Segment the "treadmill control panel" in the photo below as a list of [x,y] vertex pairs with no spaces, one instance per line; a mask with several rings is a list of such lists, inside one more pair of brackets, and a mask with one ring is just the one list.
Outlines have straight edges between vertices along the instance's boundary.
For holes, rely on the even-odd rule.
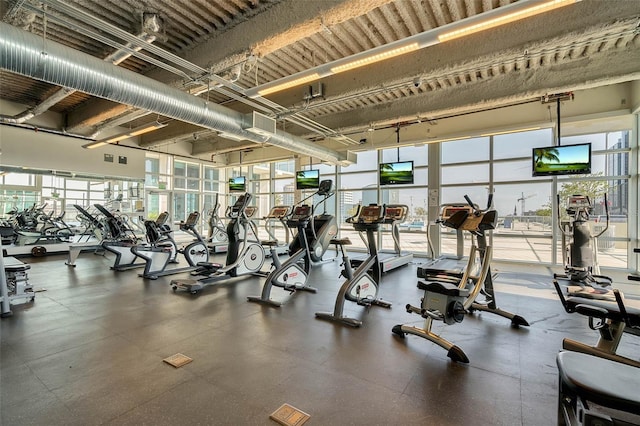
[[269,213],[265,218],[266,219],[279,219],[283,218],[287,216],[290,210],[290,207],[286,206],[276,206],[271,209]]
[[358,216],[358,223],[378,223],[384,220],[383,206],[377,205],[370,205],[362,207]]
[[440,215],[442,220],[446,220],[450,218],[454,214],[460,211],[466,212],[470,215],[474,213],[472,207],[467,204],[458,204],[456,205],[447,205],[443,206],[442,210]]
[[408,212],[408,207],[405,205],[387,205],[385,209],[385,213],[384,220],[385,223],[402,222],[406,219]]

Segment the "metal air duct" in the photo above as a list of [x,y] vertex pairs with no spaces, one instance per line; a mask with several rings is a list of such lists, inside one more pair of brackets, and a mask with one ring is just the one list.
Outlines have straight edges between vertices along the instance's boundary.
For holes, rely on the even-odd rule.
[[258,143],[266,143],[332,163],[345,165],[350,163],[347,159],[347,155],[312,143],[299,137],[280,131],[270,136],[262,136],[243,130],[251,126],[243,114],[220,105],[214,104],[149,78],[72,49],[50,40],[43,41],[41,37],[4,23],[0,23],[0,68],[39,80],[80,91],[98,97],[146,110],[192,124],[238,136],[244,139]]

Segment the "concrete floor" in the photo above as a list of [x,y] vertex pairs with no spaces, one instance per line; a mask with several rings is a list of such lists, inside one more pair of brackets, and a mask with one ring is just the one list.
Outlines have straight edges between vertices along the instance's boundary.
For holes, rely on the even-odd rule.
[[[316,319],[313,312],[331,310],[339,287],[339,261],[315,267],[309,280],[320,289],[317,294],[297,293],[289,303],[278,309],[246,302],[246,296],[260,294],[263,278],[233,279],[206,289],[198,296],[170,291],[171,276],[152,281],[140,279],[136,270],[117,272],[109,270],[111,258],[82,253],[75,268],[66,267],[63,255],[30,260],[30,280],[39,291],[33,304],[14,305],[14,317],[1,320],[0,422],[5,425],[143,425],[275,425],[268,415],[286,402],[312,415],[308,425],[551,425],[556,423],[557,372],[555,358],[564,336],[590,343],[596,342],[596,333],[588,329],[586,318],[565,313],[552,289],[551,271],[544,267],[495,265],[499,307],[525,317],[532,326],[514,330],[506,319],[485,313],[467,316],[462,323],[450,326],[437,322],[433,329],[462,348],[471,359],[468,365],[453,363],[439,346],[414,336],[399,339],[390,332],[395,323],[422,324],[418,315],[405,313],[405,303],[418,304],[423,293],[416,288],[416,264],[407,266],[383,276],[380,296],[394,304],[391,309],[373,307],[368,311],[347,301],[347,311],[364,319],[363,327],[354,329]],[[179,352],[194,359],[190,364],[177,369],[163,363],[162,359]],[[640,347],[632,337],[622,341],[621,352],[637,358]]]

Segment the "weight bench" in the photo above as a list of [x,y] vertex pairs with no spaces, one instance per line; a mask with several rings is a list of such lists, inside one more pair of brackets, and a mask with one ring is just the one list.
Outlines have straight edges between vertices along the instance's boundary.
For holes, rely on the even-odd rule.
[[616,352],[624,332],[640,336],[640,305],[629,301],[625,302],[619,290],[614,289],[615,302],[574,296],[565,297],[557,280],[553,281],[555,287],[565,311],[569,313],[578,313],[589,317],[589,327],[599,332],[600,336],[595,346],[590,346],[567,338],[563,339],[563,349],[588,354],[640,368],[640,361],[618,355]]
[[[566,351],[558,354],[556,360],[559,373],[558,425],[607,425],[635,425],[640,424],[640,369],[635,367],[583,353]],[[593,404],[597,405],[605,409],[596,409]]]

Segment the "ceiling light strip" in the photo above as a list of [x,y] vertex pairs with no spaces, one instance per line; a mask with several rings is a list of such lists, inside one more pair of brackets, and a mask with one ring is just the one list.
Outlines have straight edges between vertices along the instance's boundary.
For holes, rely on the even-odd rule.
[[421,49],[417,42],[369,56],[349,62],[348,63],[330,68],[331,72],[335,74],[370,64],[402,55],[414,51]]
[[530,7],[470,25],[438,35],[438,41],[443,42],[466,36],[475,33],[507,24],[519,20],[562,7],[574,3],[579,0],[553,0],[549,2],[539,3],[535,3]]
[[262,96],[289,88],[293,87],[312,81],[319,79],[320,75],[318,73],[314,73],[309,75],[298,78],[278,84],[274,86],[263,89],[258,91],[258,95]]
[[83,148],[91,149],[110,144],[115,143],[128,138],[141,135],[164,127],[168,124],[157,122],[152,123],[146,124],[106,138],[99,140],[83,145]]
[[526,18],[575,3],[582,0],[549,0],[542,2],[538,0],[523,0],[495,9],[484,14],[474,16],[436,28],[384,45],[304,71],[246,90],[246,95],[251,98],[270,94],[316,80],[331,75],[350,70],[381,61],[457,38]]

